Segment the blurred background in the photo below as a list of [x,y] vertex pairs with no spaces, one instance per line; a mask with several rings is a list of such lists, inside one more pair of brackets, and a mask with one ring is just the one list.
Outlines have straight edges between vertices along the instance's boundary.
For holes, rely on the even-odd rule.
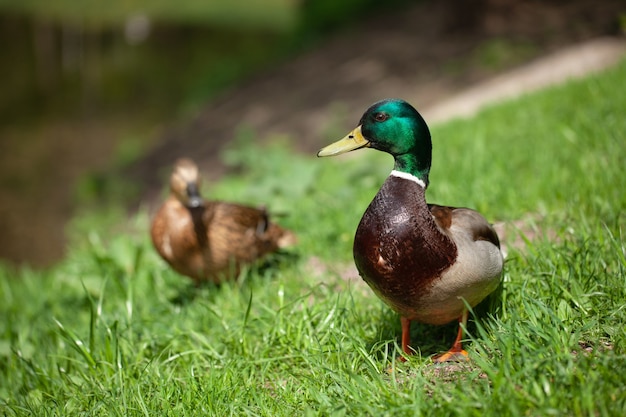
[[172,163],[179,155],[191,156],[199,162],[205,175],[213,179],[239,168],[223,154],[232,146],[246,147],[246,143],[282,140],[296,152],[313,153],[352,127],[368,104],[385,97],[404,97],[420,108],[444,100],[465,87],[572,44],[597,37],[623,34],[626,6],[622,0],[521,1],[511,0],[394,0],[383,2],[371,0],[179,0],[175,2],[159,0],[55,0],[0,0],[0,258],[8,262],[39,267],[53,264],[63,256],[67,240],[86,229],[71,223],[86,212],[102,212],[118,218],[132,215],[138,208],[151,207],[161,195]]

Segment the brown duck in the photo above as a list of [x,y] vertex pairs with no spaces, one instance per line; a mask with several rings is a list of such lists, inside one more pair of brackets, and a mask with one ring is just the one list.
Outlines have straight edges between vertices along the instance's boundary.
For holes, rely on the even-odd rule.
[[218,201],[205,201],[200,194],[200,179],[198,169],[195,163],[189,159],[179,159],[176,163],[170,179],[170,194],[153,219],[151,229],[151,238],[158,253],[174,270],[193,279],[196,284],[206,280],[216,283],[237,277],[242,265],[251,263],[269,253],[296,243],[295,234],[269,221],[268,214],[265,209]]
[[497,234],[483,216],[471,209],[439,206],[426,203],[425,196],[431,164],[432,145],[429,130],[421,115],[408,102],[393,99],[375,103],[363,115],[358,126],[343,139],[320,150],[317,156],[330,156],[365,147],[369,147],[391,154],[395,162],[394,168],[365,212],[356,231],[353,249],[355,263],[361,276],[378,296],[400,315],[402,327],[402,350],[407,354],[411,354],[409,333],[411,321],[441,325],[457,320],[460,324],[456,340],[449,351],[434,358],[437,362],[464,359],[468,356],[462,348],[463,329],[468,317],[468,305],[473,308],[499,287],[503,263]]

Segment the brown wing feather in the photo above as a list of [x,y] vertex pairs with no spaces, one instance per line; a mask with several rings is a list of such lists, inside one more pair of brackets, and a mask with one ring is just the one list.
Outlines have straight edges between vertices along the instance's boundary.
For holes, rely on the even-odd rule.
[[500,244],[498,236],[494,228],[481,214],[474,210],[467,208],[457,208],[432,204],[428,204],[430,210],[433,215],[438,226],[447,231],[451,226],[453,222],[458,225],[471,232],[475,241],[482,240],[490,242],[500,249]]
[[222,202],[215,202],[210,204],[214,213],[211,222],[207,225],[211,259],[214,270],[224,270],[234,265],[238,271],[240,264],[252,262],[256,259],[280,248],[280,238],[287,232],[276,224],[268,222],[266,212],[257,208]]

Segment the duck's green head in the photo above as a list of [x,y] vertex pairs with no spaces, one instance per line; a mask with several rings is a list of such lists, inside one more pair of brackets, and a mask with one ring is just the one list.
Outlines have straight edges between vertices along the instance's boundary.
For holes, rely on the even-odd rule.
[[430,133],[425,121],[413,106],[403,100],[397,99],[387,99],[373,104],[363,115],[357,127],[341,140],[325,147],[318,152],[318,156],[333,156],[365,147],[373,148],[391,154],[395,161],[395,170],[411,174],[421,179],[427,184],[431,161],[432,147]]

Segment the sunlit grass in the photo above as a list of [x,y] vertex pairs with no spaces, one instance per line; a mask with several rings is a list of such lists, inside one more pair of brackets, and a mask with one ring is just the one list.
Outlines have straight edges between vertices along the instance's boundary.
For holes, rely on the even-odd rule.
[[380,302],[359,279],[344,279],[351,262],[352,236],[362,212],[392,167],[390,157],[371,151],[325,160],[293,153],[284,142],[263,149],[248,143],[233,148],[225,158],[243,168],[242,173],[205,188],[214,197],[265,205],[281,215],[277,221],[299,233],[300,245],[289,254],[272,257],[268,266],[250,269],[238,283],[194,289],[189,282],[168,269],[152,250],[147,237],[148,216],[143,212],[112,234],[94,227],[59,266],[43,271],[5,267],[0,269],[0,410],[6,415],[355,415],[443,415],[484,416],[527,415],[620,416],[626,414],[626,354],[625,350],[626,248],[624,240],[626,198],[624,194],[626,99],[618,87],[626,77],[626,64],[596,76],[488,109],[473,119],[433,127],[434,158],[428,197],[432,202],[477,207],[492,221],[511,223],[524,218],[519,239],[514,232],[503,240],[509,245],[502,312],[496,320],[481,323],[468,337],[469,364],[434,366],[428,356],[447,347],[454,335],[453,329],[414,326],[415,347],[421,352],[405,364],[397,362],[398,317]]

